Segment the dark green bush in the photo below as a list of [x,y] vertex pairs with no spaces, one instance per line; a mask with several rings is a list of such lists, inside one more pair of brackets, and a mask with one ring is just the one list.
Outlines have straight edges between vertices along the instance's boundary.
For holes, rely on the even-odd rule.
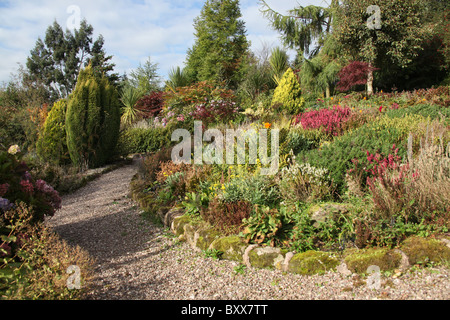
[[164,147],[171,145],[171,131],[165,128],[160,127],[156,128],[132,128],[125,130],[120,133],[118,144],[118,151],[120,155],[125,156],[130,154],[141,153],[153,153],[159,150]]
[[70,96],[67,108],[66,120],[67,145],[72,163],[76,166],[99,167],[103,165],[111,158],[114,153],[119,134],[120,122],[120,103],[117,90],[109,82],[107,78],[94,72],[93,68],[90,65],[81,71],[75,89]]

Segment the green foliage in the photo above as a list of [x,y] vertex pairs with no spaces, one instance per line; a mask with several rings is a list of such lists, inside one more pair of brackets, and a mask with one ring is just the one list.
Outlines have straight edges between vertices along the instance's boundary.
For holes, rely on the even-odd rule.
[[231,88],[236,88],[242,77],[241,72],[246,63],[246,57],[249,46],[245,33],[245,23],[240,19],[241,13],[238,0],[207,0],[201,11],[200,16],[195,19],[194,24],[196,40],[192,48],[188,50],[186,64],[186,69],[188,73],[194,81],[214,80],[225,81]]
[[47,28],[44,42],[40,37],[26,62],[29,78],[33,81],[42,81],[51,94],[54,101],[58,99],[65,98],[71,93],[75,86],[80,69],[91,61],[92,66],[97,72],[102,73],[109,77],[111,81],[117,80],[118,76],[115,74],[108,75],[107,72],[112,71],[114,67],[109,61],[113,56],[106,56],[103,48],[104,40],[101,35],[93,44],[92,41],[93,27],[83,20],[80,25],[80,29],[73,33],[68,30],[64,32],[61,26],[55,21],[52,25]]
[[[303,53],[309,54],[313,56],[317,54],[323,45],[324,40],[331,30],[331,26],[333,14],[333,5],[326,8],[318,6],[310,5],[305,7],[299,6],[289,11],[289,15],[283,15],[271,9],[265,1],[261,1],[263,7],[262,12],[270,21],[273,28],[282,34],[282,39],[285,45],[292,49],[298,50]],[[310,52],[310,48],[314,43],[316,47]]]
[[220,260],[222,258],[223,252],[219,250],[215,249],[206,249],[208,250],[203,250],[203,255],[204,253],[205,257],[212,258],[215,260]]
[[409,107],[390,110],[385,114],[389,117],[394,118],[400,118],[406,115],[419,115],[424,117],[428,117],[433,120],[436,119],[445,119],[445,123],[450,126],[450,108],[444,108],[440,106],[432,104],[418,104],[420,105],[409,106]]
[[327,168],[337,192],[343,194],[345,187],[345,175],[352,166],[352,160],[357,159],[361,164],[367,156],[367,152],[374,154],[378,152],[384,155],[388,155],[395,144],[399,149],[399,157],[406,157],[406,146],[405,142],[410,132],[417,134],[422,134],[419,129],[419,123],[427,122],[426,118],[416,115],[409,115],[402,118],[395,118],[381,117],[376,121],[366,124],[359,128],[333,140],[333,142],[324,145],[320,148],[300,153],[299,157],[299,161],[305,161],[316,167]]
[[[33,209],[22,203],[18,203],[15,209],[2,216],[8,223],[8,234],[0,238],[0,295],[0,300],[69,300],[80,299],[89,285],[92,276],[93,262],[85,251],[79,247],[75,248],[69,245],[42,225],[32,226],[29,221],[33,215]],[[69,275],[67,271],[70,265],[75,265],[80,268],[80,289],[72,290],[68,288],[67,283]]]
[[171,138],[171,132],[165,128],[161,127],[155,128],[131,128],[121,131],[118,142],[117,148],[120,155],[125,156],[138,153],[153,153],[164,147],[172,145]]
[[[424,42],[431,34],[432,28],[424,27],[424,6],[423,1],[415,0],[404,1],[396,0],[380,0],[376,1],[368,0],[345,0],[338,8],[336,15],[336,22],[333,33],[350,56],[354,59],[369,63],[369,68],[373,67],[378,68],[393,66],[404,68],[410,65],[423,47]],[[367,21],[372,14],[367,12],[367,8],[372,5],[378,5],[381,11],[381,29],[367,28]],[[368,93],[372,95],[373,71],[368,72]]]
[[90,66],[80,72],[76,88],[70,97],[67,108],[66,121],[67,144],[72,162],[75,166],[82,167],[99,167],[106,163],[114,153],[119,134],[120,120],[120,109],[118,95],[117,91],[109,82],[106,78],[95,73],[92,67]]
[[303,111],[304,104],[305,100],[301,95],[301,90],[300,85],[292,69],[290,67],[284,74],[280,81],[279,85],[275,90],[272,101],[272,105],[278,103],[282,105],[282,110],[284,110],[290,114],[297,114]]
[[169,89],[174,90],[175,88],[188,86],[190,83],[190,78],[185,68],[181,69],[178,65],[176,68],[172,68],[169,72],[168,75],[169,79],[166,81],[166,85]]
[[245,238],[247,242],[254,242],[260,244],[270,244],[271,246],[275,246],[281,244],[289,238],[289,231],[292,227],[294,220],[285,207],[271,209],[270,207],[262,206],[255,206],[252,215],[247,219],[243,219],[243,224],[244,230],[242,234]]
[[45,161],[55,164],[65,164],[69,159],[67,146],[65,122],[67,106],[67,100],[63,99],[55,103],[49,113],[43,127],[36,146],[36,150],[40,158]]
[[285,51],[278,47],[277,47],[272,50],[272,52],[269,61],[273,74],[273,79],[278,86],[280,82],[282,77],[289,67],[289,59],[287,54],[286,51]]
[[312,167],[309,163],[298,163],[294,160],[291,165],[282,169],[279,183],[280,189],[283,199],[295,202],[297,201],[308,202],[315,200],[323,200],[332,195],[332,191],[331,184],[329,180],[328,173],[326,169]]
[[143,95],[147,95],[154,91],[158,91],[160,88],[160,77],[157,72],[158,68],[158,64],[151,62],[150,56],[143,65],[141,63],[136,70],[132,70],[127,80],[127,85],[132,87]]
[[130,125],[138,120],[140,115],[136,107],[137,102],[141,99],[143,95],[143,91],[134,87],[130,85],[126,85],[122,90],[121,94],[120,99],[123,105],[122,109],[121,124],[125,126]]
[[278,186],[268,177],[260,175],[250,176],[241,176],[233,179],[227,183],[223,184],[221,188],[222,193],[220,198],[224,202],[235,202],[243,200],[253,204],[269,206],[273,206],[280,201],[280,196]]

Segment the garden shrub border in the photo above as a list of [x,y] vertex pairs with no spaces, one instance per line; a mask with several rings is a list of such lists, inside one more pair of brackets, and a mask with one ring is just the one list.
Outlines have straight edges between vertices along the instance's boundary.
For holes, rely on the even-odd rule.
[[[365,274],[368,266],[375,265],[382,271],[389,271],[398,270],[405,271],[417,264],[436,263],[443,263],[450,264],[450,234],[440,239],[424,238],[413,236],[405,240],[398,249],[380,248],[375,247],[363,249],[352,248],[345,250],[341,253],[335,252],[309,251],[298,253],[275,247],[257,245],[244,242],[242,238],[237,235],[225,236],[216,230],[207,222],[185,215],[183,209],[176,206],[171,209],[159,211],[158,215],[162,223],[181,241],[187,242],[194,250],[199,251],[215,250],[221,253],[221,259],[236,261],[249,267],[275,269],[285,272],[307,275],[321,274],[334,270],[346,275],[357,274]],[[148,195],[140,187],[138,174],[132,178],[130,185],[130,194],[132,199],[138,203],[141,208],[145,210]],[[423,260],[418,261],[417,256]]]

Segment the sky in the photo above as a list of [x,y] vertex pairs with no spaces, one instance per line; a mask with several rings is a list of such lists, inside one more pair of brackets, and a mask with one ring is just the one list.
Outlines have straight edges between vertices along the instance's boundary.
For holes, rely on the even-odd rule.
[[[113,56],[112,62],[116,65],[115,70],[118,74],[128,73],[149,59],[158,65],[158,73],[163,79],[167,79],[167,75],[171,68],[184,65],[187,51],[195,42],[193,20],[200,15],[204,0],[171,0],[167,1],[149,0],[33,0],[0,0],[0,83],[5,83],[11,80],[12,75],[16,74],[20,64],[25,66],[27,58],[34,47],[38,38],[44,38],[46,29],[56,20],[64,29],[71,28],[81,19],[86,19],[94,28],[94,41],[101,33],[105,40],[104,48],[107,54]],[[280,34],[271,28],[269,22],[260,11],[261,5],[258,0],[240,0],[241,14],[247,28],[247,38],[251,43],[251,50],[257,54],[265,46],[271,48],[281,45]],[[266,2],[272,9],[284,14],[298,5],[305,6],[312,4],[327,7],[327,0],[267,0]],[[289,55],[294,56],[291,50]]]

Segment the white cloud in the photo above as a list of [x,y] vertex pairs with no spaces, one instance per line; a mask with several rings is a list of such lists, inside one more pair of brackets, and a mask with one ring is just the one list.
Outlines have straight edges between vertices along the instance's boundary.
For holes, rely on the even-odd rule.
[[[192,46],[194,39],[193,19],[199,15],[204,1],[198,0],[185,1],[181,0],[160,1],[156,0],[121,0],[117,1],[105,0],[65,0],[61,1],[49,0],[36,1],[26,0],[0,0],[0,82],[10,81],[10,74],[17,71],[17,63],[25,64],[30,51],[39,37],[44,38],[46,29],[55,19],[65,30],[67,21],[72,15],[66,11],[70,5],[74,5],[80,8],[81,18],[85,18],[94,27],[94,39],[101,33],[105,39],[105,49],[108,54],[114,56],[113,61],[116,65],[116,71],[121,74],[135,68],[149,57],[159,65],[159,72],[164,78],[172,66],[183,66],[187,49]],[[275,46],[280,44],[279,34],[270,28],[268,20],[261,15],[259,2],[255,0],[240,0],[243,19],[246,23],[248,38],[252,43],[252,50],[257,51],[265,44]],[[291,0],[267,0],[268,4],[276,11],[284,13],[298,4]],[[301,6],[313,3],[320,4],[321,0],[314,1],[300,1]]]

